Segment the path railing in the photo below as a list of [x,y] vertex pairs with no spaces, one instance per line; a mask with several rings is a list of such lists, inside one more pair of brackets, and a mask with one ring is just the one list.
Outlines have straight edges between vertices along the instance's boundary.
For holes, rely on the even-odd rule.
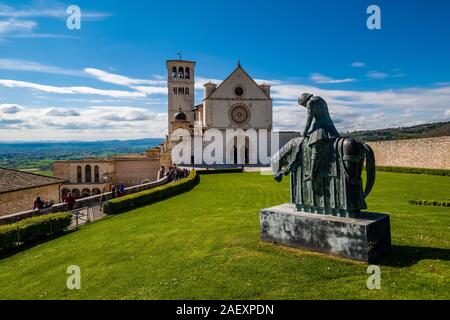
[[[17,213],[0,217],[0,225],[12,223],[25,219],[50,213],[65,212],[74,211],[69,209],[69,206],[65,203],[59,203],[61,204],[56,204],[51,207],[41,210],[31,210]],[[111,192],[106,193],[81,199],[77,199],[74,208],[76,210],[88,207],[93,208],[97,207],[101,211],[102,199],[106,201],[114,198]],[[126,188],[125,191],[126,194],[130,194],[154,188],[161,185],[168,183],[167,177],[162,178],[162,179],[148,183],[130,187]]]
[[71,211],[72,215],[72,221],[70,227],[69,225],[69,230],[77,229],[80,228],[78,227],[87,223],[93,222],[104,217],[105,215],[102,210],[102,205],[97,205],[99,206],[87,207],[79,208]]

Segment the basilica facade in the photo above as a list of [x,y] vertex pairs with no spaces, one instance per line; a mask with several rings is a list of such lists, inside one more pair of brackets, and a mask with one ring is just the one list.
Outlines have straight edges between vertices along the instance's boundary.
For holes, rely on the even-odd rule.
[[[201,104],[195,104],[195,62],[183,60],[168,60],[166,64],[167,70],[168,96],[168,135],[165,143],[161,146],[163,163],[170,164],[170,154],[174,146],[179,142],[173,135],[177,129],[183,129],[189,131],[191,138],[202,137],[208,130],[215,129],[223,133],[223,154],[232,153],[232,161],[224,161],[223,165],[268,165],[258,160],[255,162],[251,160],[251,154],[260,154],[259,149],[262,144],[266,144],[267,153],[270,155],[272,144],[271,134],[273,127],[273,106],[269,84],[264,83],[258,84],[243,68],[239,62],[236,67],[226,79],[219,84],[210,82],[203,84],[203,98]],[[258,134],[256,141],[252,143],[249,136],[244,137],[244,147],[240,150],[237,137],[226,138],[226,134],[232,130],[241,130],[245,132],[252,130],[257,132],[265,131],[269,137],[263,142]],[[279,132],[277,138],[282,145],[293,137],[298,136],[297,132]],[[205,165],[204,161],[196,161],[193,155],[196,151],[192,150],[192,156],[189,164]]]

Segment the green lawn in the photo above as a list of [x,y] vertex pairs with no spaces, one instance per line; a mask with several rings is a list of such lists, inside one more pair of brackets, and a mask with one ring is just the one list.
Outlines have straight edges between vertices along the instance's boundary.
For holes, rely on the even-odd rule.
[[[450,198],[450,177],[428,176],[379,172],[373,193],[368,198],[369,208],[374,211],[391,213],[391,224],[394,249],[381,263],[381,290],[370,290],[366,288],[367,273],[365,264],[334,258],[319,254],[260,243],[259,238],[259,209],[289,201],[288,178],[281,185],[274,182],[271,177],[257,174],[202,175],[200,184],[190,191],[170,199],[86,226],[80,230],[0,260],[0,299],[390,299],[450,299],[450,208],[410,206],[407,201],[413,198],[443,200]],[[70,291],[66,287],[66,270],[69,265],[78,265],[81,269],[81,290]]]

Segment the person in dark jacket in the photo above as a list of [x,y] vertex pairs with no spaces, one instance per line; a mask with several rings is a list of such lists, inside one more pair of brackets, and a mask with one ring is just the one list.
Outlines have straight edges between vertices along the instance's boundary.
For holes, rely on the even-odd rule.
[[40,197],[37,197],[34,203],[34,210],[39,210],[43,209],[44,205],[44,203],[41,199]]
[[74,207],[76,203],[76,201],[72,193],[70,191],[69,193],[66,197],[65,199],[65,203],[67,203],[69,208],[69,210],[73,210]]

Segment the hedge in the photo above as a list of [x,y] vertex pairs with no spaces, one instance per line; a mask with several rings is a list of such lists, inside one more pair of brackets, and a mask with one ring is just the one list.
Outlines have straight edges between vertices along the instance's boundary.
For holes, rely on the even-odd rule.
[[47,237],[55,235],[60,233],[70,226],[72,217],[72,213],[56,213],[52,214],[43,215],[22,220],[12,224],[0,225],[0,252],[4,252],[17,246]]
[[106,202],[103,208],[105,214],[118,214],[139,207],[147,205],[174,195],[179,194],[192,188],[199,183],[199,176],[195,170],[192,170],[188,177],[179,181],[136,193],[113,199]]
[[430,206],[435,206],[450,207],[450,201],[445,201],[427,200],[408,200],[409,204],[413,205]]
[[440,176],[450,176],[450,170],[448,169],[434,169],[420,168],[404,167],[382,166],[378,166],[377,165],[376,170],[380,171],[393,172],[403,173],[416,174],[437,175]]

